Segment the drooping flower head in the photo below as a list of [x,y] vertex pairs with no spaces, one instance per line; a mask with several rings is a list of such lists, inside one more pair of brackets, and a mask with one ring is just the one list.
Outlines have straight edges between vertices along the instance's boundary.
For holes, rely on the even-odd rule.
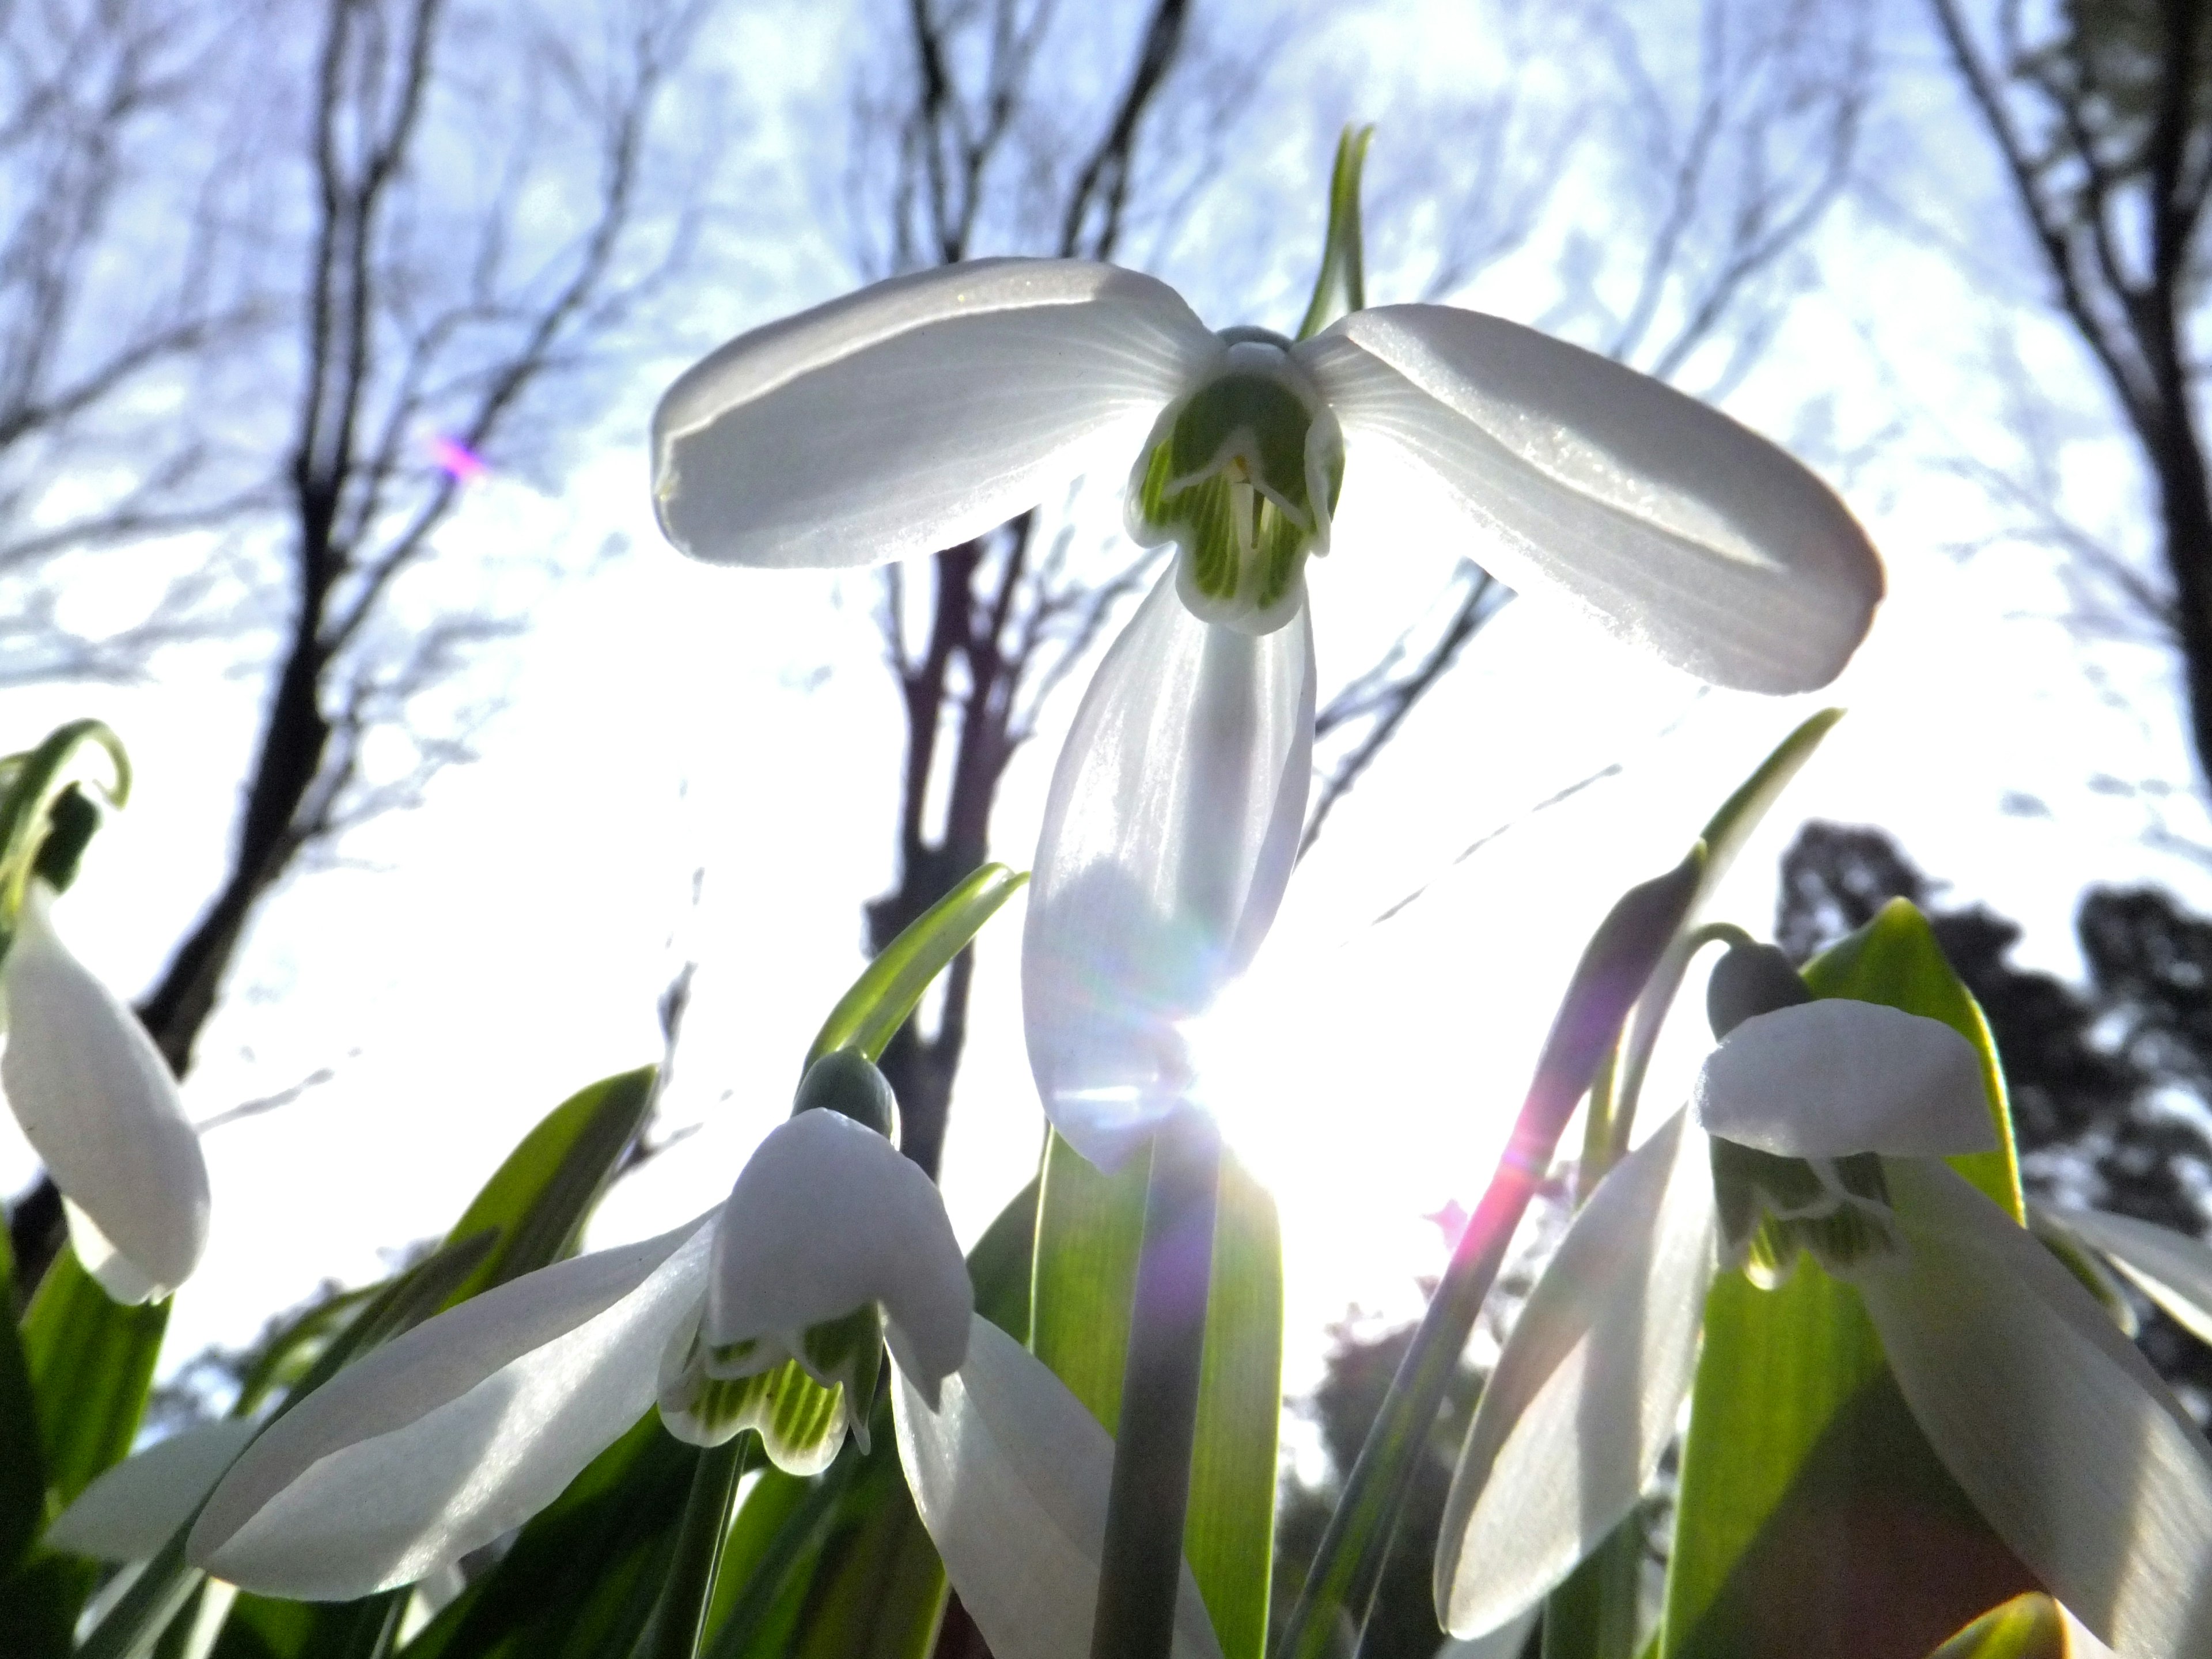
[[194,1271],[204,1246],[210,1202],[206,1164],[168,1066],[135,1015],[70,951],[56,930],[52,912],[100,821],[99,810],[79,787],[60,781],[71,752],[89,743],[103,747],[117,769],[110,802],[127,800],[130,775],[120,744],[96,721],[63,726],[35,750],[0,761],[0,1024],[8,1035],[0,1059],[0,1090],[60,1194],[78,1261],[115,1300],[132,1304],[165,1297]]
[[750,1427],[782,1468],[807,1475],[828,1466],[852,1427],[864,1434],[886,1335],[907,1374],[931,1395],[965,1358],[974,1293],[937,1189],[869,1118],[889,1092],[865,1058],[840,1052],[809,1068],[792,1117],[766,1136],[717,1211],[655,1238],[541,1267],[460,1304],[357,1361],[267,1427],[217,1485],[191,1535],[190,1558],[218,1577],[262,1592],[305,1599],[347,1599],[415,1581],[527,1520],[656,1403],[669,1431],[696,1444],[720,1444]]
[[900,276],[736,338],[682,376],[654,417],[654,502],[665,533],[695,557],[758,568],[850,568],[925,554],[984,535],[1087,469],[1128,478],[1124,518],[1134,540],[1175,548],[1173,564],[1098,667],[1056,769],[1039,844],[1024,953],[1025,1024],[1032,1068],[1053,1122],[1094,1164],[1117,1165],[1182,1097],[1189,1066],[1179,1030],[1243,967],[1272,922],[1293,860],[1309,785],[1316,690],[1304,568],[1310,556],[1386,559],[1407,539],[1471,556],[1516,589],[1560,598],[1613,633],[1714,684],[1781,694],[1832,678],[1863,635],[1883,587],[1880,563],[1850,513],[1804,467],[1718,412],[1613,362],[1511,323],[1452,307],[1413,305],[1362,310],[1297,343],[1254,327],[1210,332],[1170,288],[1133,271],[1073,260],[988,259]]
[[1698,1334],[1713,1273],[1740,1268],[1766,1286],[1782,1282],[1805,1256],[1858,1292],[1896,1382],[1928,1443],[2005,1546],[2098,1635],[2129,1656],[2203,1651],[2212,1640],[2212,1608],[2199,1594],[2212,1565],[2212,1445],[2079,1281],[2032,1234],[1942,1161],[1996,1144],[1977,1055],[1942,1023],[1846,998],[1815,1000],[1774,951],[1789,996],[1717,1020],[1726,1036],[1701,1068],[1691,1103],[1605,1177],[1579,1213],[1516,1325],[1474,1414],[1448,1504],[1435,1570],[1439,1619],[1466,1637],[1503,1626],[1548,1591],[1634,1507],[1670,1437],[1698,1360]]

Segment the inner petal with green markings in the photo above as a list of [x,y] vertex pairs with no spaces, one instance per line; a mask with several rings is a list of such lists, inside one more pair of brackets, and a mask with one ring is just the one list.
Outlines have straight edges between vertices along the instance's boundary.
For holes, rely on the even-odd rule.
[[1832,1276],[1845,1277],[1863,1261],[1895,1255],[1902,1249],[1879,1155],[1863,1153],[1837,1158],[1804,1159],[1776,1156],[1716,1136],[1711,1139],[1711,1160],[1723,1264],[1741,1266],[1753,1283],[1770,1290],[1788,1280],[1802,1249]]
[[1329,522],[1343,477],[1344,448],[1340,425],[1283,342],[1255,330],[1237,330],[1211,377],[1162,415],[1133,475],[1126,511],[1132,537],[1144,545],[1173,542],[1179,548],[1178,592],[1187,607],[1200,618],[1259,635],[1287,623],[1303,601],[1304,559],[1328,550]]

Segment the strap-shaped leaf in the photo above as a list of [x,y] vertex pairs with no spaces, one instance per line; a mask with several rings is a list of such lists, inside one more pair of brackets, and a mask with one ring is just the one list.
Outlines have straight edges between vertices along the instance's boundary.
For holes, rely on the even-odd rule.
[[[29,1368],[14,1318],[0,1316],[0,1586],[20,1561],[46,1521],[46,1480],[36,1404]],[[15,1295],[12,1251],[4,1229],[0,1229],[0,1313],[12,1313]]]
[[806,1053],[805,1066],[835,1048],[853,1048],[875,1061],[936,976],[1029,878],[994,862],[981,866],[902,932],[877,956],[833,1010]]
[[1705,898],[1711,893],[1773,804],[1844,713],[1843,709],[1832,708],[1819,711],[1796,726],[1712,815],[1699,836],[1707,851],[1704,870],[1680,927],[1657,963],[1630,1019],[1615,1064],[1593,1092],[1607,1110],[1592,1114],[1593,1124],[1606,1119],[1606,1146],[1595,1149],[1608,1165],[1626,1152],[1641,1091],[1662,1026],[1699,942],[1690,928]]
[[474,1199],[447,1236],[450,1240],[490,1230],[497,1239],[489,1255],[450,1297],[448,1306],[571,1254],[588,1215],[649,1112],[658,1068],[648,1066],[606,1078],[583,1089],[555,1109],[522,1139]]
[[1997,1143],[1995,1150],[1948,1159],[1950,1165],[2019,1221],[2024,1210],[2006,1085],[1990,1030],[1975,1000],[1951,966],[1925,917],[1906,900],[1892,900],[1872,921],[1823,953],[1804,969],[1807,981],[1817,996],[1845,997],[1889,1006],[1948,1024],[1972,1046],[1978,1058]]
[[[100,1474],[127,1455],[140,1423],[168,1316],[169,1303],[126,1306],[114,1303],[82,1268],[72,1249],[65,1248],[43,1279],[22,1322],[19,1352],[35,1414],[42,1503],[33,1525],[41,1529]],[[98,1576],[95,1563],[33,1547],[0,1582],[0,1607],[7,1610],[4,1650],[26,1659],[66,1654],[76,1620]],[[21,1482],[33,1472],[20,1466],[24,1449],[18,1443],[14,1479]],[[33,1495],[27,1486],[15,1495],[20,1501]]]
[[[1258,1659],[1264,1651],[1272,1557],[1282,1332],[1281,1255],[1273,1200],[1229,1157],[1224,1157],[1213,1236],[1204,1363],[1183,1548],[1227,1659]],[[1050,1139],[1040,1202],[1031,1304],[1031,1348],[1109,1430],[1117,1423],[1139,1246],[1141,1241],[1149,1158],[1140,1155],[1113,1176],[1101,1175],[1054,1133]]]
[[1332,173],[1325,246],[1310,301],[1296,337],[1309,339],[1340,318],[1365,307],[1360,185],[1364,157],[1375,128],[1347,126],[1340,137]]

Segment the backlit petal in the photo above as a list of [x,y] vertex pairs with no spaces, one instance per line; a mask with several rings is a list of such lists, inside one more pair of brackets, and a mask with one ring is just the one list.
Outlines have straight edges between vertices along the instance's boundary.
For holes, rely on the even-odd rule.
[[2005,1544],[2094,1632],[2131,1659],[2212,1652],[2212,1449],[2144,1359],[2082,1286],[2048,1250],[1952,1170],[1933,1159],[1889,1162],[1886,1176],[1907,1249],[1854,1276],[1899,1384],[1929,1443]]
[[977,536],[1041,501],[1097,454],[1118,474],[1131,464],[1156,415],[1223,348],[1170,287],[1133,271],[1078,261],[988,259],[898,276],[738,337],[687,372],[665,394],[653,419],[654,496],[665,534],[686,553],[716,562],[781,568],[860,566],[932,551]]
[[137,1018],[70,954],[54,933],[48,909],[54,894],[42,880],[29,883],[16,936],[0,972],[9,1036],[0,1060],[0,1081],[19,1124],[62,1193],[91,1220],[99,1237],[120,1261],[98,1276],[120,1300],[167,1295],[192,1273],[204,1244],[210,1207],[208,1176],[197,1135],[186,1120],[171,1073]]
[[185,1522],[259,1427],[251,1421],[227,1419],[185,1428],[103,1472],[83,1490],[45,1534],[42,1542],[48,1547],[115,1562],[149,1560],[178,1528]]
[[2070,1207],[2051,1211],[2060,1224],[2106,1257],[2163,1310],[2201,1340],[2212,1344],[2212,1249],[2205,1242],[2135,1218]]
[[[902,1370],[893,1398],[901,1457],[919,1512],[953,1585],[996,1659],[1060,1659],[1089,1654],[1114,1457],[1114,1441],[1052,1370],[980,1316],[974,1320],[966,1362],[944,1384],[939,1407],[933,1411]],[[1176,1604],[1174,1659],[1218,1659],[1220,1650],[1187,1562]]]
[[1829,489],[1783,451],[1697,400],[1594,354],[1494,317],[1453,307],[1408,304],[1359,311],[1297,349],[1340,418],[1347,443],[1346,497],[1338,520],[1339,545],[1348,552],[1413,507],[1515,589],[1556,592],[1610,631],[1714,684],[1775,693],[1806,690],[1832,679],[1864,635],[1884,586],[1881,564],[1863,531]]
[[793,1353],[806,1328],[837,1318],[872,1302],[882,1304],[890,1322],[889,1342],[903,1367],[927,1395],[958,1366],[965,1352],[973,1305],[972,1285],[939,1191],[925,1173],[882,1135],[834,1110],[816,1109],[791,1118],[765,1138],[741,1173],[717,1220],[703,1334],[714,1347],[773,1334],[788,1341]]
[[658,1364],[674,1328],[695,1313],[705,1286],[711,1228],[696,1221],[652,1240],[558,1263],[500,1285],[422,1324],[359,1360],[268,1427],[219,1485],[191,1535],[190,1559],[217,1576],[263,1593],[295,1599],[346,1600],[415,1581],[533,1516],[653,1402]]
[[1995,1133],[1977,1056],[1970,1044],[1947,1024],[1883,1006],[1835,997],[1778,1010],[1745,1020],[1705,1060],[1692,1091],[1692,1111],[1707,1133],[1780,1157],[1832,1158],[1870,1152],[1893,1157],[1938,1157],[1984,1151],[1995,1144]]
[[1605,1177],[1578,1214],[1516,1322],[1479,1402],[1449,1497],[1439,1537],[1435,1585],[1439,1619],[1455,1636],[1481,1636],[1515,1618],[1552,1589],[1631,1511],[1658,1463],[1693,1375],[1705,1298],[1714,1270],[1715,1220],[1706,1140],[1680,1113]]
[[1117,1167],[1181,1097],[1190,1079],[1180,1024],[1201,1012],[1249,960],[1273,921],[1294,860],[1310,781],[1314,715],[1313,655],[1308,611],[1263,637],[1200,622],[1179,601],[1170,570],[1100,663],[1056,765],[1036,860],[1024,946],[1023,988],[1028,1053],[1047,1113],[1071,1145],[1103,1170]]

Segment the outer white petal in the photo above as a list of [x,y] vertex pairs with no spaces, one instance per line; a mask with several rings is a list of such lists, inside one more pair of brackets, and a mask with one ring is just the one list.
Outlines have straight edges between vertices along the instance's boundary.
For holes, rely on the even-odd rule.
[[2140,1219],[2094,1210],[2066,1207],[2046,1210],[2060,1224],[2108,1258],[2156,1304],[2203,1341],[2212,1342],[2212,1247],[2203,1241]]
[[698,1221],[648,1241],[555,1264],[474,1297],[371,1352],[269,1426],[218,1486],[191,1535],[189,1559],[211,1573],[258,1591],[294,1599],[346,1600],[416,1581],[534,1515],[653,1403],[658,1364],[673,1327],[695,1312],[704,1291],[711,1229]]
[[1106,655],[1088,690],[1056,766],[1036,856],[1023,950],[1024,1022],[1030,1063],[1048,1116],[1075,1148],[1101,1170],[1116,1168],[1180,1097],[1189,1079],[1181,1023],[1201,1012],[1249,960],[1273,921],[1293,863],[1310,783],[1315,694],[1310,622],[1305,608],[1279,631],[1258,637],[1200,622],[1182,605],[1170,570]]
[[1125,471],[1158,412],[1223,348],[1170,287],[1137,273],[1079,261],[989,259],[901,276],[736,338],[686,373],[665,394],[653,419],[654,495],[664,533],[688,554],[714,561],[770,567],[855,567],[930,551],[979,535],[1037,502],[1096,453]]
[[1900,1388],[1933,1448],[2006,1545],[2094,1632],[2131,1659],[2212,1653],[2212,1450],[2143,1358],[2073,1276],[2041,1244],[1945,1165],[1930,1159],[1889,1163],[1887,1180],[1907,1250],[1854,1276]]
[[1474,1638],[1448,1638],[1437,1650],[1434,1659],[1520,1659],[1542,1613],[1541,1607],[1533,1607],[1518,1618],[1484,1635]]
[[890,1322],[889,1339],[894,1354],[927,1394],[962,1363],[969,1339],[974,1290],[936,1185],[883,1135],[831,1109],[805,1111],[771,1131],[742,1170],[716,1224],[702,1334],[712,1346],[775,1335],[794,1353],[805,1330],[872,1302],[882,1304]]
[[1705,1060],[1692,1091],[1692,1111],[1708,1133],[1777,1156],[1828,1158],[1871,1152],[1893,1157],[1937,1157],[1984,1151],[1996,1142],[1978,1060],[1970,1044],[1947,1024],[1881,1005],[1845,999],[1824,999],[1753,1017],[1737,1026]]
[[0,971],[9,1035],[0,1061],[0,1082],[22,1130],[62,1193],[94,1222],[98,1236],[123,1260],[100,1274],[103,1285],[125,1301],[166,1294],[191,1274],[204,1244],[210,1206],[209,1179],[197,1136],[184,1114],[171,1073],[137,1018],[70,954],[54,933],[49,910],[54,894],[46,883],[33,878],[27,890],[15,939]]
[[228,1419],[187,1428],[112,1467],[94,1480],[46,1531],[42,1540],[47,1547],[106,1560],[122,1562],[149,1560],[178,1528],[185,1523],[259,1428],[254,1422]]
[[[901,1459],[920,1514],[954,1586],[996,1659],[1060,1659],[1089,1654],[1114,1457],[1114,1441],[1052,1371],[997,1328],[979,1316],[974,1322],[966,1363],[944,1383],[940,1404],[933,1412],[902,1370],[893,1398]],[[1175,1659],[1218,1659],[1221,1651],[1187,1562],[1176,1610]]]
[[1452,307],[1407,304],[1357,312],[1297,350],[1340,418],[1347,441],[1346,497],[1338,520],[1340,545],[1368,534],[1360,519],[1382,504],[1370,471],[1386,459],[1391,505],[1403,512],[1407,489],[1418,489],[1468,553],[1516,589],[1554,591],[1609,629],[1710,682],[1770,693],[1804,690],[1832,679],[1864,635],[1884,586],[1880,562],[1852,515],[1822,483],[1782,451],[1706,405],[1607,359],[1492,316]]
[[1557,1584],[1632,1509],[1666,1446],[1694,1371],[1705,1297],[1714,1270],[1716,1224],[1706,1140],[1680,1113],[1605,1177],[1577,1216],[1516,1322],[1480,1400],[1447,1503],[1439,1537],[1435,1585],[1440,1621],[1455,1636],[1480,1636],[1514,1619]]

